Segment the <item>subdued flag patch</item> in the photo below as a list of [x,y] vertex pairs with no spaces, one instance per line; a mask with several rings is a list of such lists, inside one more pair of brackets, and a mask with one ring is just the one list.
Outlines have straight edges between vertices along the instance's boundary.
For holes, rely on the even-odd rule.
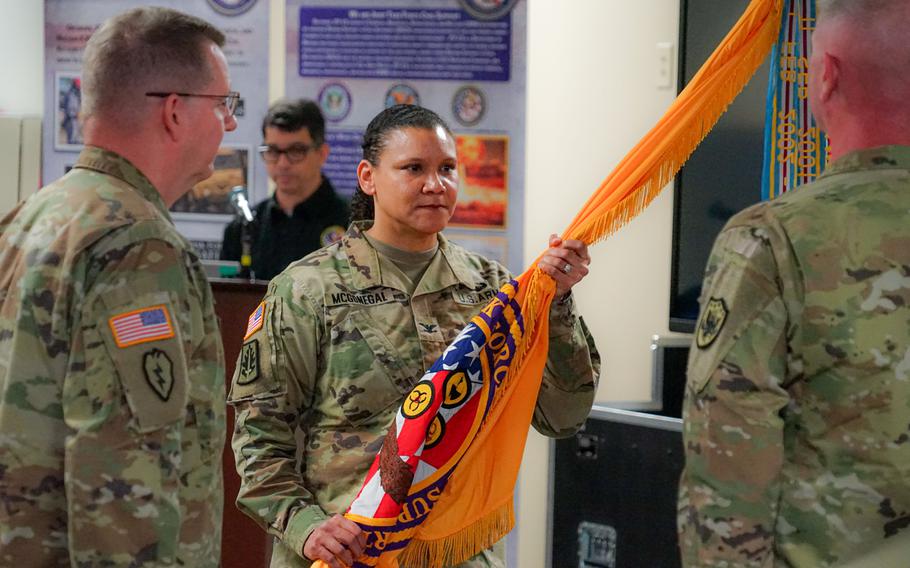
[[165,305],[158,305],[115,315],[109,319],[109,325],[118,347],[123,348],[138,344],[173,338],[175,334],[170,315]]
[[261,302],[249,317],[244,339],[245,341],[262,327],[264,319],[265,303]]
[[243,385],[253,383],[258,379],[260,374],[259,353],[259,345],[258,338],[246,343],[242,347],[238,367],[237,385]]
[[334,225],[322,230],[320,237],[320,242],[322,246],[328,246],[341,240],[345,232],[345,228],[339,225]]

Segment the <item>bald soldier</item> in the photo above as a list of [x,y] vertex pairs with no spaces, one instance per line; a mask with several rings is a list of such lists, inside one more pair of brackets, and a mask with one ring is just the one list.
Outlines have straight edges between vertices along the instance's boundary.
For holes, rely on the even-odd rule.
[[733,217],[718,238],[708,264],[702,299],[702,311],[689,361],[684,423],[686,465],[680,484],[679,523],[683,564],[688,567],[803,567],[854,566],[906,568],[910,563],[910,40],[910,3],[906,0],[821,0],[809,68],[811,110],[831,140],[831,163],[816,181],[772,202],[759,204]]
[[223,355],[210,291],[196,254],[174,227],[167,208],[197,182],[211,176],[213,159],[225,132],[237,127],[233,114],[238,95],[230,90],[221,32],[202,20],[162,8],[139,8],[106,21],[91,37],[84,52],[83,85],[84,149],[71,171],[33,196],[0,221],[0,566],[218,566],[223,499],[220,457],[225,433]]

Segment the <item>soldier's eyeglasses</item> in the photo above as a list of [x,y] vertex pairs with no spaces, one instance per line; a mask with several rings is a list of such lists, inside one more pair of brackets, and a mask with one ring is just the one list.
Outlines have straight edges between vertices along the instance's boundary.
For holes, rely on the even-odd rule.
[[151,97],[160,97],[165,98],[173,94],[182,97],[193,97],[219,99],[221,103],[227,111],[228,115],[233,116],[236,110],[240,100],[240,92],[232,91],[225,95],[203,94],[172,92],[148,92],[144,95]]
[[263,145],[259,146],[258,150],[264,161],[268,163],[277,163],[283,153],[291,163],[296,163],[304,160],[311,151],[319,147],[319,145],[294,144],[286,148],[282,149],[271,145]]

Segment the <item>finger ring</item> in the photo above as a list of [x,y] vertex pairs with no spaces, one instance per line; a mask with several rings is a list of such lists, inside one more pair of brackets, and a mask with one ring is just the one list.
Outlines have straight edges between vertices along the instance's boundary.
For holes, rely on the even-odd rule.
[[567,263],[566,263],[562,270],[565,274],[569,274],[571,272],[572,268],[571,264]]

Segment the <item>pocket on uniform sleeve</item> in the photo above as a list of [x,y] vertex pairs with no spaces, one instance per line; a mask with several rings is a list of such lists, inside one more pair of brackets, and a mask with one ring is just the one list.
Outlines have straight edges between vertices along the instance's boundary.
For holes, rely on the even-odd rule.
[[167,292],[158,292],[127,299],[126,294],[110,294],[104,298],[105,310],[104,319],[98,322],[98,327],[116,371],[136,427],[139,432],[149,432],[180,421],[184,415],[188,393],[187,389],[188,371],[182,338],[171,299]]
[[701,311],[688,361],[687,378],[689,384],[696,392],[701,392],[707,385],[714,372],[741,339],[744,333],[768,304],[769,296],[759,296],[757,288],[740,284],[738,295],[728,294],[709,296]]
[[728,225],[717,238],[706,271],[707,275],[703,287],[699,318],[688,363],[687,382],[698,393],[707,386],[715,372],[741,340],[752,341],[746,335],[762,312],[773,302],[780,299],[781,292],[777,283],[777,265],[770,243],[770,229],[766,228],[737,225],[732,227]]
[[228,402],[233,403],[252,400],[273,398],[287,393],[287,386],[279,371],[288,367],[276,330],[279,329],[284,305],[281,301],[267,300],[259,304],[249,316],[243,343],[237,360],[228,398]]

